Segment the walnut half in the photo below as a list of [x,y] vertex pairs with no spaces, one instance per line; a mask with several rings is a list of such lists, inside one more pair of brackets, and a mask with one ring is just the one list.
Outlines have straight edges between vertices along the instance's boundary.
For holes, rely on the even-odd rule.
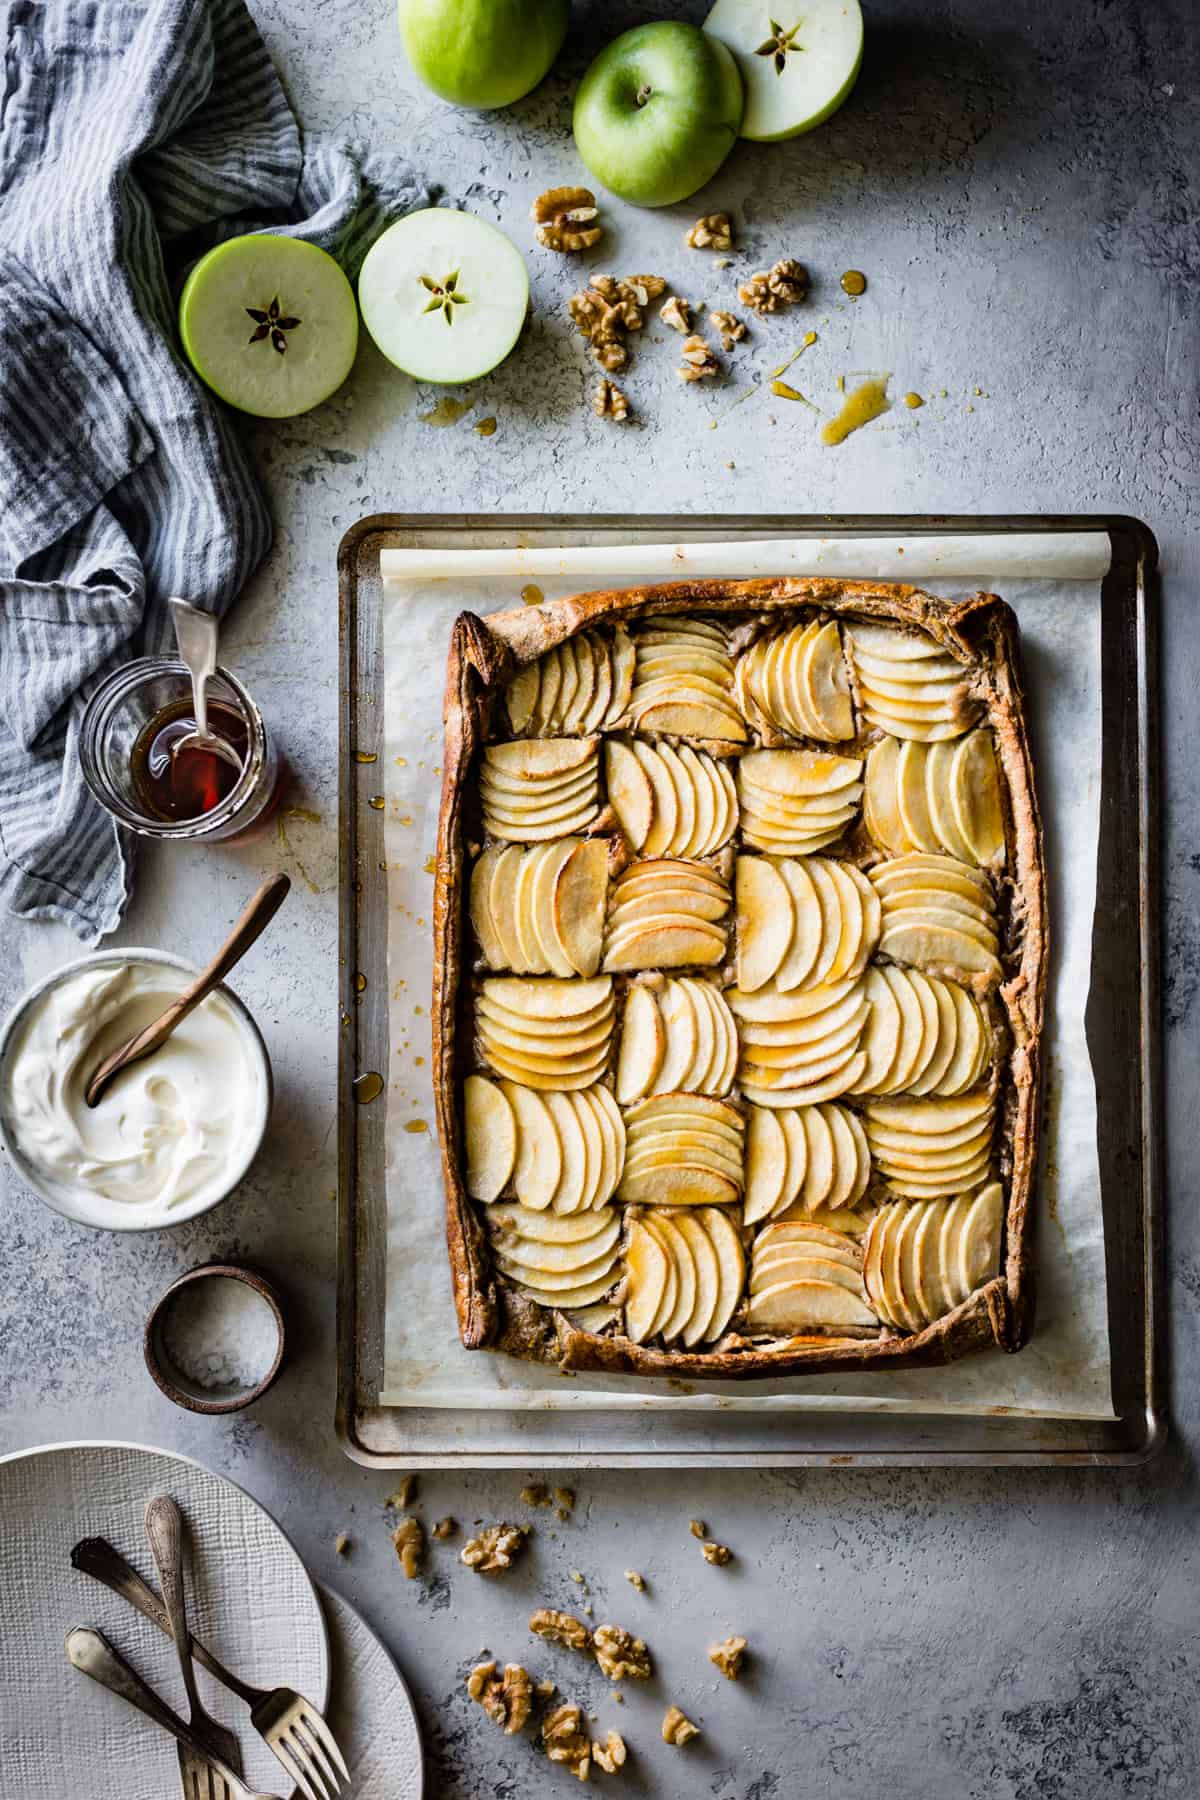
[[726,1546],[709,1540],[702,1543],[702,1554],[706,1562],[711,1565],[722,1566],[728,1563],[732,1558],[732,1551]]
[[688,301],[681,295],[672,295],[661,308],[659,315],[663,323],[682,334],[687,335],[691,333],[691,311]]
[[532,1684],[528,1672],[519,1665],[506,1665],[502,1676],[498,1675],[496,1661],[490,1661],[474,1666],[467,1679],[468,1696],[481,1705],[489,1718],[502,1727],[507,1735],[516,1735],[529,1719],[532,1702]]
[[[624,422],[629,417],[629,405],[626,395],[610,378],[606,377],[600,381],[593,395],[593,410],[598,417],[611,419],[616,422]],[[564,1519],[569,1516],[567,1509],[560,1507],[557,1512]]]
[[697,334],[686,337],[682,351],[683,361],[677,372],[680,379],[692,382],[716,376],[719,371],[719,365],[714,352],[703,337]]
[[671,1704],[666,1713],[662,1723],[661,1734],[664,1742],[676,1747],[681,1747],[699,1734],[699,1728],[687,1718],[677,1706]]
[[757,272],[738,288],[738,296],[743,303],[761,314],[775,313],[781,307],[797,303],[806,297],[809,285],[808,273],[805,267],[793,258],[785,258],[775,263],[770,270]]
[[603,228],[596,222],[598,213],[594,194],[585,188],[559,187],[547,191],[535,200],[531,212],[538,242],[547,248],[564,253],[574,253],[593,247],[603,235]]
[[487,1527],[475,1537],[469,1540],[461,1552],[461,1562],[478,1573],[490,1573],[509,1568],[525,1545],[529,1529],[520,1525],[502,1523]]
[[728,1680],[738,1680],[747,1645],[746,1637],[731,1636],[711,1647],[708,1652],[709,1659]]
[[592,1632],[582,1621],[570,1614],[552,1609],[539,1609],[532,1614],[529,1621],[529,1630],[535,1635],[573,1650],[590,1652],[592,1647]]
[[746,336],[747,326],[731,312],[724,310],[715,310],[709,312],[709,320],[714,329],[718,331],[721,337],[723,347],[727,353],[731,351],[736,343]]
[[597,1663],[605,1675],[613,1682],[628,1678],[642,1680],[649,1679],[652,1672],[651,1657],[644,1642],[620,1626],[604,1624],[597,1627],[593,1635],[593,1649]]
[[573,1703],[563,1703],[545,1715],[542,1724],[542,1740],[546,1755],[553,1762],[562,1764],[581,1781],[586,1782],[589,1777],[591,1754],[591,1740],[585,1727],[581,1708]]
[[592,1759],[604,1772],[612,1774],[624,1766],[627,1754],[625,1743],[621,1736],[616,1731],[610,1730],[604,1743],[593,1741],[591,1748]]

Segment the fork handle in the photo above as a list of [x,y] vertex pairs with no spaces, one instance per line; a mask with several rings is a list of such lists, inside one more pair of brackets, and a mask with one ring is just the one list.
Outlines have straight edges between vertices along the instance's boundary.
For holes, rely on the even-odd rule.
[[164,1701],[151,1689],[99,1631],[89,1627],[76,1627],[67,1634],[65,1642],[66,1656],[74,1667],[139,1710],[214,1768],[226,1783],[230,1795],[245,1796],[248,1791],[237,1775],[209,1751]]
[[202,1730],[206,1717],[198,1694],[190,1647],[183,1574],[183,1520],[176,1502],[168,1494],[158,1494],[149,1499],[145,1507],[144,1524],[146,1535],[159,1576],[162,1598],[166,1609],[189,1707],[192,1730]]
[[[71,1551],[72,1567],[96,1579],[130,1604],[169,1637],[173,1636],[167,1611],[158,1592],[134,1569],[114,1546],[102,1537],[91,1537],[79,1541]],[[192,1657],[220,1683],[251,1707],[264,1697],[263,1691],[242,1682],[221,1664],[218,1660],[193,1634],[189,1634]]]

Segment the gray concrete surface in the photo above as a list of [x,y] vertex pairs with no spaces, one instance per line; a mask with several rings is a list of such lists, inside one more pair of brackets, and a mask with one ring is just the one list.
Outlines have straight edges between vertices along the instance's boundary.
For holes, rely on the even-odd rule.
[[[600,426],[584,405],[595,376],[562,312],[571,270],[531,249],[536,315],[512,362],[468,397],[500,422],[494,437],[417,423],[431,401],[366,347],[344,393],[308,418],[251,432],[279,525],[276,549],[237,609],[228,652],[287,739],[311,821],[289,821],[293,873],[302,871],[287,930],[268,938],[237,982],[269,1034],[280,1093],[267,1151],[240,1195],[209,1221],[157,1238],[96,1237],[60,1222],[11,1185],[0,1218],[0,1450],[75,1435],[118,1435],[188,1451],[252,1488],[294,1536],[314,1571],[360,1605],[393,1646],[419,1696],[436,1800],[549,1794],[569,1779],[493,1729],[462,1694],[463,1671],[482,1646],[510,1659],[525,1652],[528,1606],[579,1602],[578,1569],[596,1610],[645,1632],[662,1674],[620,1708],[564,1652],[535,1659],[628,1735],[633,1754],[620,1791],[663,1797],[1012,1800],[1193,1796],[1200,1790],[1196,1441],[1200,1432],[1200,1245],[1193,1160],[1200,975],[1200,794],[1190,739],[1200,679],[1196,602],[1200,505],[1197,19],[1192,0],[1084,0],[1083,5],[881,2],[871,8],[867,62],[853,101],[819,133],[780,147],[741,147],[701,200],[656,216],[608,205],[607,265],[661,271],[711,298],[681,232],[708,205],[734,213],[745,267],[795,253],[819,278],[812,306],[756,332],[737,368],[768,369],[811,322],[821,339],[794,370],[795,384],[828,411],[837,373],[886,370],[929,400],[825,451],[806,407],[752,403],[709,432],[707,396],[675,382],[673,344],[642,345],[627,385],[639,422],[623,432]],[[335,546],[345,526],[367,511],[417,509],[1123,510],[1148,520],[1163,548],[1171,1227],[1169,1250],[1175,1433],[1165,1456],[1140,1472],[581,1476],[571,1522],[543,1521],[531,1559],[509,1579],[482,1581],[439,1545],[429,1580],[405,1583],[391,1553],[383,1505],[390,1483],[344,1462],[332,1436],[336,974]],[[530,198],[578,173],[568,129],[573,82],[603,37],[657,8],[579,4],[567,53],[540,93],[501,116],[456,115],[419,90],[400,59],[390,0],[253,0],[258,17],[306,122],[402,147],[452,194],[529,245]],[[298,1355],[285,1380],[250,1417],[206,1424],[173,1410],[144,1375],[138,1342],[145,1309],[174,1271],[223,1250],[278,1270],[296,1303]],[[220,857],[147,857],[123,941],[200,950],[277,852],[275,845]],[[517,1476],[423,1479],[423,1518],[520,1516]],[[74,948],[60,932],[5,926],[0,1001]],[[753,1667],[739,1688],[721,1682],[702,1651],[730,1629],[750,1638]],[[703,1723],[703,1738],[680,1753],[660,1743],[657,1724],[671,1699]],[[686,1526],[699,1515],[737,1554],[725,1570],[706,1567]],[[836,287],[848,265],[868,272],[869,294],[852,307]],[[640,1597],[621,1578],[632,1565],[650,1584]]]

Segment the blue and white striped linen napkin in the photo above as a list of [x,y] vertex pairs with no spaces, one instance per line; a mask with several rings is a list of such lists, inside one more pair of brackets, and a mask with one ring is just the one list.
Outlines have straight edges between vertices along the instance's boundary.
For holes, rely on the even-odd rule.
[[431,199],[405,162],[301,132],[243,0],[0,0],[4,68],[0,91],[0,905],[24,917],[64,921],[89,942],[117,927],[129,894],[131,842],[92,799],[82,780],[75,748],[85,699],[114,664],[170,641],[165,601],[172,593],[223,612],[271,543],[270,520],[230,417],[195,378],[177,347],[172,278],[214,242],[251,229],[283,230],[330,250],[352,277],[383,222]]

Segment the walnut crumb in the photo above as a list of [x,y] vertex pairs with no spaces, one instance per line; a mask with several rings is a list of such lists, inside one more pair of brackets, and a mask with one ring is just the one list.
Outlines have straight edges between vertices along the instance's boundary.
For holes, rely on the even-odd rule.
[[532,1614],[529,1621],[529,1629],[533,1634],[569,1649],[590,1653],[592,1646],[592,1633],[581,1620],[568,1613],[552,1609],[539,1609]]
[[694,1538],[702,1539],[707,1536],[707,1528],[703,1520],[697,1519],[691,1519],[689,1522],[689,1529]]
[[617,1732],[610,1730],[604,1743],[594,1740],[591,1747],[592,1758],[596,1765],[606,1773],[612,1774],[625,1765],[627,1753],[624,1741]]
[[486,1661],[473,1668],[467,1678],[468,1696],[481,1705],[488,1717],[509,1735],[516,1735],[529,1719],[532,1703],[532,1683],[528,1672],[519,1665],[506,1665],[502,1677],[498,1674],[496,1661]]
[[768,314],[803,300],[808,292],[809,281],[807,269],[795,259],[785,258],[775,263],[770,270],[757,272],[738,288],[739,300],[761,314]]
[[535,236],[542,246],[558,252],[570,254],[594,247],[603,234],[603,228],[598,222],[598,210],[593,192],[582,187],[559,187],[547,191],[536,199],[531,209],[531,216],[535,224]]
[[686,338],[682,350],[683,362],[677,373],[680,379],[690,382],[713,377],[719,372],[719,366],[714,352],[701,335],[696,334]]
[[436,1523],[433,1528],[432,1535],[438,1540],[446,1540],[456,1535],[458,1530],[457,1521],[452,1517],[447,1516]]
[[733,233],[731,221],[727,213],[715,212],[704,216],[691,227],[686,236],[688,247],[721,251],[731,250],[733,244]]
[[681,1747],[699,1734],[699,1728],[687,1718],[677,1706],[671,1704],[666,1713],[662,1723],[661,1734],[664,1742],[676,1747]]
[[644,1577],[638,1572],[634,1570],[625,1570],[624,1575],[625,1579],[639,1592],[646,1592],[646,1583]]
[[397,1527],[392,1536],[393,1544],[405,1575],[410,1580],[418,1577],[425,1550],[425,1540],[423,1528],[416,1518],[408,1517]]
[[691,309],[687,300],[682,295],[672,295],[660,309],[659,316],[663,323],[684,335],[689,335],[691,331]]
[[350,1549],[351,1541],[345,1533],[339,1533],[335,1540],[334,1548],[336,1553],[340,1556],[345,1556]]
[[[626,395],[609,377],[603,377],[593,394],[593,410],[598,417],[610,418],[616,422],[623,422],[629,417],[629,407]],[[560,1506],[557,1510],[559,1520],[564,1521],[570,1516],[569,1509]]]
[[574,1508],[576,1497],[575,1491],[568,1487],[555,1487],[554,1495],[559,1507],[569,1512]]
[[581,1707],[573,1703],[563,1703],[547,1714],[542,1723],[542,1745],[549,1760],[563,1765],[581,1781],[586,1782],[589,1777],[591,1754],[591,1739],[585,1728]]
[[709,1659],[728,1680],[734,1681],[739,1678],[747,1644],[746,1637],[731,1636],[711,1647],[708,1652]]
[[721,1566],[727,1564],[732,1558],[732,1551],[726,1546],[709,1540],[702,1543],[702,1554],[706,1562],[712,1565]]
[[593,1632],[593,1650],[597,1663],[605,1675],[612,1681],[617,1682],[627,1678],[642,1680],[649,1679],[652,1672],[651,1657],[644,1642],[620,1626],[601,1624]]
[[723,346],[727,352],[731,351],[736,343],[746,336],[747,326],[731,312],[723,310],[714,310],[709,313],[709,320],[714,329],[720,334]]
[[478,1573],[489,1573],[510,1568],[523,1547],[529,1534],[529,1527],[507,1523],[501,1523],[485,1527],[483,1531],[467,1542],[461,1553],[461,1562]]
[[522,1489],[519,1497],[524,1504],[537,1507],[549,1506],[550,1502],[550,1492],[548,1487],[541,1483],[532,1483],[527,1485]]
[[535,1694],[543,1704],[553,1697],[557,1690],[557,1684],[548,1679],[542,1679],[535,1684]]
[[384,1502],[385,1507],[395,1510],[406,1511],[411,1507],[417,1496],[417,1477],[410,1474],[402,1478],[393,1492]]

